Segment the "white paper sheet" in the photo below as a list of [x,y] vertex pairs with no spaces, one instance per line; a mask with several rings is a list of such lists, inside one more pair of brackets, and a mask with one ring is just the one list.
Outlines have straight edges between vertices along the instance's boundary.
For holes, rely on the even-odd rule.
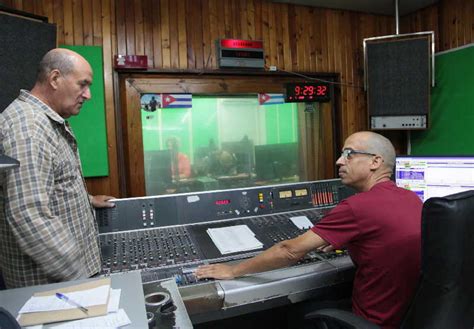
[[[32,296],[19,311],[19,313],[23,313],[38,312],[58,310],[73,309],[77,307],[69,304],[53,295],[54,296],[48,296],[40,297]],[[86,308],[90,306],[106,304],[110,289],[110,285],[103,285],[96,288],[75,292],[65,293],[66,296],[80,305]]]
[[107,313],[116,312],[119,310],[120,297],[121,293],[121,289],[110,289],[110,295],[107,309]]
[[111,328],[118,328],[132,323],[123,309],[119,309],[118,312],[112,313],[107,314],[107,315],[89,318],[74,321],[70,321],[66,323],[55,326],[52,328],[71,329],[77,329],[100,328],[106,329]]
[[293,216],[295,217],[290,217],[290,219],[293,223],[295,225],[300,229],[308,229],[314,226],[309,219],[305,216]]
[[252,250],[262,248],[263,244],[259,240],[255,238],[255,235],[250,229],[247,225],[237,225],[235,226],[224,227],[220,228],[208,229],[207,232],[216,246],[222,254],[227,254],[237,252]]
[[[119,308],[120,299],[121,293],[121,289],[110,289],[110,294],[107,311],[108,315],[111,313],[115,313],[120,311]],[[30,326],[24,328],[26,329],[42,329],[44,325],[38,325],[34,326]],[[123,319],[123,315],[119,315],[119,319]],[[53,326],[53,328],[56,328],[56,326]],[[50,323],[49,326],[52,326]],[[66,325],[70,325],[68,324],[63,324]],[[67,328],[69,327],[65,327],[63,328]],[[62,323],[61,326],[63,325]]]

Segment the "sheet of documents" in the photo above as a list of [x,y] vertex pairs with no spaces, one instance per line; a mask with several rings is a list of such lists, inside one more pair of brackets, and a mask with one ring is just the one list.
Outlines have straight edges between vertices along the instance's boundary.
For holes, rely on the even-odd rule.
[[[110,289],[110,295],[107,310],[108,316],[111,313],[121,312],[118,316],[112,316],[109,321],[113,323],[125,323],[121,326],[131,323],[123,309],[119,309],[120,297],[121,293],[121,289]],[[30,326],[24,328],[26,329],[42,329],[44,325],[39,325],[35,326]],[[88,325],[85,327],[91,327],[90,323],[83,324],[79,323],[75,323],[73,328],[75,328],[79,325]],[[70,328],[68,323],[64,324],[60,324],[60,328]],[[97,326],[102,328],[105,326],[101,323]],[[57,327],[50,324],[53,328]],[[73,322],[79,322],[83,320],[81,320]],[[117,328],[112,326],[111,328]],[[106,316],[101,316],[102,318]]]
[[120,297],[121,293],[121,289],[110,289],[110,296],[109,301],[107,307],[107,313],[116,312],[119,310]]
[[295,225],[300,229],[308,229],[314,226],[309,219],[305,216],[293,216],[295,217],[290,217],[290,219],[293,223]]
[[74,321],[70,321],[66,323],[55,326],[52,326],[52,328],[71,329],[82,329],[97,328],[106,329],[118,328],[132,323],[123,309],[119,309],[118,312],[112,313],[107,314],[107,315],[83,319]]
[[[19,313],[41,312],[59,310],[73,309],[78,307],[75,307],[53,295],[51,296],[37,297],[35,296],[31,297],[20,310]],[[106,304],[110,291],[110,285],[103,285],[96,288],[86,290],[67,293],[67,297],[86,308],[90,306]]]
[[250,229],[247,225],[237,225],[233,226],[218,228],[208,229],[207,232],[216,246],[223,255],[231,253],[252,250],[262,248],[263,244],[256,238],[254,233]]

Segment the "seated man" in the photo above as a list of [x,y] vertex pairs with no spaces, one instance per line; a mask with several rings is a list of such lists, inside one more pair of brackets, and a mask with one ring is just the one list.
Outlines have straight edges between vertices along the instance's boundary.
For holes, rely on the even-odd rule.
[[200,266],[196,271],[196,277],[203,278],[232,279],[246,274],[270,270],[294,264],[307,253],[315,249],[347,248],[357,268],[353,285],[352,302],[353,312],[384,328],[398,328],[402,317],[415,290],[420,270],[420,239],[422,202],[414,192],[399,188],[390,179],[395,162],[395,151],[389,140],[378,134],[371,132],[358,132],[347,138],[341,155],[336,163],[339,168],[339,175],[343,184],[355,188],[359,193],[342,201],[310,230],[296,238],[278,243],[255,257],[233,265],[217,264]]
[[177,138],[173,137],[167,139],[166,143],[169,150],[171,150],[172,160],[171,159],[172,168],[171,166],[172,171],[172,175],[175,180],[185,179],[191,177],[191,166],[189,158],[183,153],[179,152],[179,142]]

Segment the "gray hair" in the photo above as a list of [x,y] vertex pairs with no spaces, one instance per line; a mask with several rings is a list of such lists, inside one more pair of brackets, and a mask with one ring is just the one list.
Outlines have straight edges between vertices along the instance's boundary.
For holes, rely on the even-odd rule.
[[37,72],[37,82],[43,83],[47,80],[48,76],[52,71],[56,69],[60,71],[64,75],[68,75],[74,70],[75,66],[76,59],[70,52],[58,49],[53,49],[46,54],[42,59],[39,65]]
[[394,147],[390,140],[383,136],[379,134],[372,132],[368,132],[368,137],[365,141],[366,147],[367,147],[366,151],[372,153],[380,155],[383,157],[385,166],[391,171],[393,171],[395,165],[395,161],[396,155]]

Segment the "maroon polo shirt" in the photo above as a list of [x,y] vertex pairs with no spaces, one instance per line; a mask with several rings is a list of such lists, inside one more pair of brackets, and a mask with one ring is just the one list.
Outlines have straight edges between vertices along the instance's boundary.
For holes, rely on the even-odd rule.
[[353,312],[379,325],[383,328],[398,328],[402,318],[414,294],[420,273],[421,249],[421,241],[420,237],[422,202],[414,192],[397,187],[393,181],[387,181],[376,184],[371,190],[354,195],[339,203],[331,212],[312,228],[314,232],[337,249],[347,248],[352,259],[357,267],[354,281],[352,298]]

